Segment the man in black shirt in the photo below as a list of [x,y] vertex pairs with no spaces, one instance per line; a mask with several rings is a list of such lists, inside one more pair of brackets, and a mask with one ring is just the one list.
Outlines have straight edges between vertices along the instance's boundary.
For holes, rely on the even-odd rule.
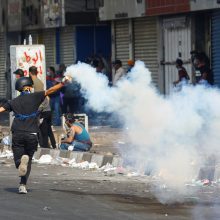
[[6,103],[0,107],[0,112],[9,111],[13,111],[15,117],[12,124],[11,128],[12,134],[12,150],[13,152],[15,165],[19,172],[19,176],[21,177],[19,189],[19,193],[27,194],[26,185],[31,169],[31,163],[34,153],[37,149],[38,144],[37,133],[39,132],[38,109],[41,103],[44,101],[45,97],[62,88],[65,82],[71,81],[70,77],[65,76],[63,82],[56,85],[45,91],[31,93],[33,85],[33,80],[29,77],[22,77],[16,80],[15,89],[21,93],[19,96],[10,101]]

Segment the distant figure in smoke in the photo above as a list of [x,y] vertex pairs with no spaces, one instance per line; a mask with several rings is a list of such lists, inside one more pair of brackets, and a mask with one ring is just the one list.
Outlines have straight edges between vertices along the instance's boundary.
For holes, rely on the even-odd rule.
[[115,71],[113,78],[113,86],[115,86],[117,82],[121,77],[125,75],[126,72],[125,71],[122,66],[122,64],[121,60],[116,60],[113,62],[113,66]]
[[127,62],[128,68],[127,69],[127,73],[131,71],[131,70],[134,66],[134,64],[135,64],[133,60],[128,60]]
[[173,82],[174,86],[181,87],[189,82],[190,78],[186,70],[183,66],[183,62],[182,60],[178,58],[177,60],[176,58],[176,67],[178,71],[178,80]]
[[85,128],[81,123],[77,122],[74,116],[74,114],[69,113],[65,115],[65,123],[69,129],[67,135],[67,137],[61,140],[61,143],[60,148],[64,150],[79,151],[89,151],[92,146],[92,142],[91,142],[89,133],[87,132]]
[[[213,84],[213,79],[212,72],[210,69],[210,61],[207,55],[203,52],[199,52],[195,50],[190,52],[191,56],[191,60],[194,70],[194,75],[192,80],[194,84],[201,84],[206,85]],[[209,80],[205,79],[206,77],[203,71],[208,72],[210,73],[208,74],[210,79]],[[208,82],[209,81],[211,82]]]
[[213,75],[211,70],[208,64],[204,55],[202,54],[198,54],[195,58],[195,63],[197,71],[196,74],[196,82],[197,84],[206,85],[213,85]]
[[64,63],[61,63],[59,66],[59,68],[57,72],[56,77],[61,77],[62,78],[63,77],[66,70],[66,67]]

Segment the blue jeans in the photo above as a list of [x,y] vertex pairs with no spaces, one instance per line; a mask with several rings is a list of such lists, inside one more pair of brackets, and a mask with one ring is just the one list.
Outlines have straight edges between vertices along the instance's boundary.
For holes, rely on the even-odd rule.
[[90,145],[80,142],[76,141],[74,141],[70,144],[65,143],[61,143],[60,148],[60,149],[64,150],[68,150],[68,148],[70,145],[74,146],[73,152],[74,151],[89,151],[91,147]]
[[52,124],[56,126],[60,126],[61,124],[61,120],[60,115],[61,117],[60,104],[60,96],[54,96],[56,97],[51,97],[50,102],[52,112],[54,116],[52,121],[54,122]]

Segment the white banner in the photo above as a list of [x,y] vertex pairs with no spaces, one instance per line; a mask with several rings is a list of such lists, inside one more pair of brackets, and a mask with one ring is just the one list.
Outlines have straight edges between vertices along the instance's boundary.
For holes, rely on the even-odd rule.
[[45,51],[45,46],[43,45],[14,45],[10,46],[10,51],[11,69],[12,89],[12,98],[16,97],[17,95],[14,87],[16,79],[15,74],[12,73],[17,69],[21,69],[25,72],[24,73],[25,76],[29,76],[29,69],[32,65],[33,66],[37,67],[38,73],[38,77],[46,86],[46,72]]

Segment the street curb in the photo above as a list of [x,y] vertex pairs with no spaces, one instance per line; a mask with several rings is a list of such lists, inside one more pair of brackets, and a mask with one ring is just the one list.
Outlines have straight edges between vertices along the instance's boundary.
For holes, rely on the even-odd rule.
[[68,151],[64,150],[53,149],[43,148],[37,148],[39,149],[35,152],[34,157],[35,159],[39,159],[42,155],[48,155],[48,154],[54,159],[56,159],[58,157],[70,159],[75,159],[77,163],[78,163],[85,161],[97,163],[98,167],[101,167],[107,164],[107,163],[111,164],[115,167],[122,166],[123,162],[122,158],[118,156],[112,155],[104,155],[87,152]]

